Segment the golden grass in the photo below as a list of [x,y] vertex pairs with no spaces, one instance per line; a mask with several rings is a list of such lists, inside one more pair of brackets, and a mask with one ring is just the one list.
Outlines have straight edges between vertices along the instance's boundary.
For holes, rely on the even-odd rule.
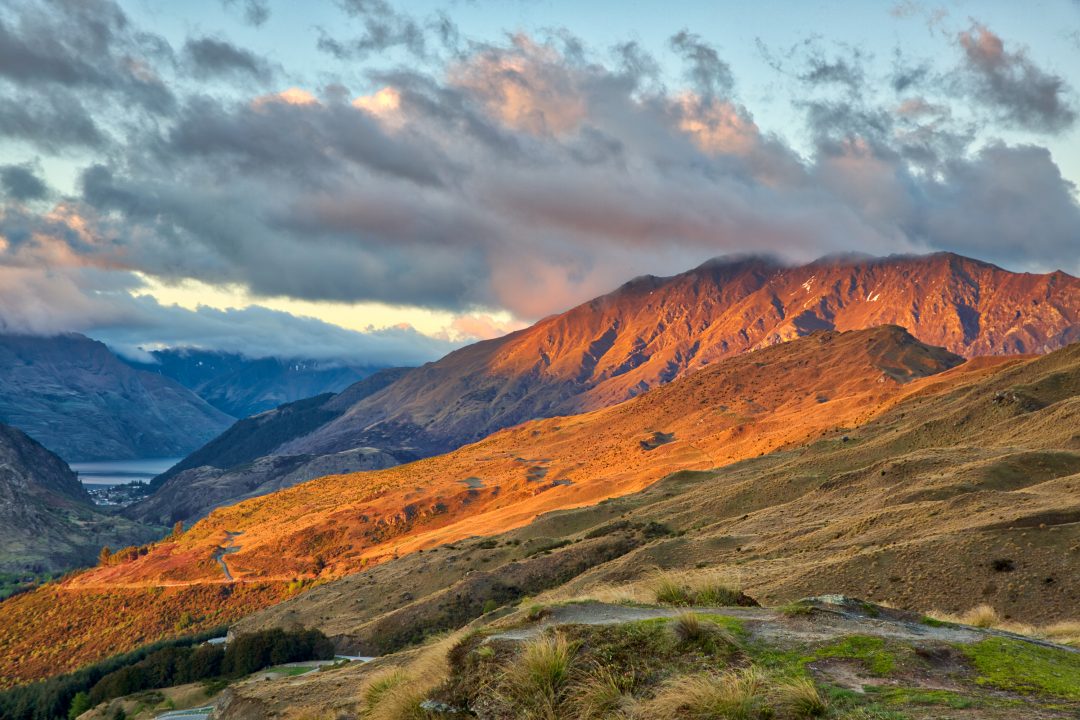
[[781,716],[800,720],[804,719],[825,717],[829,711],[829,701],[820,691],[812,679],[805,677],[780,681],[773,686],[772,693],[776,707],[781,712]]
[[1080,647],[1080,621],[1068,621],[1057,623],[1040,628],[1035,632],[1035,635],[1052,642],[1076,647]]
[[737,574],[730,570],[662,570],[656,569],[639,580],[620,584],[598,583],[577,591],[559,590],[542,594],[543,599],[549,601],[583,601],[588,600],[616,604],[662,604],[678,607],[720,607],[735,604],[742,592],[742,584]]
[[635,717],[636,701],[632,695],[631,679],[614,673],[610,668],[598,666],[594,671],[573,686],[570,693],[575,720],[621,720]]
[[501,704],[511,710],[513,716],[522,720],[560,720],[563,716],[561,710],[570,682],[577,646],[560,633],[541,635],[526,643],[500,679],[497,692]]
[[446,682],[451,672],[446,659],[448,652],[462,638],[463,632],[457,632],[436,640],[420,649],[414,657],[402,667],[388,668],[372,674],[361,687],[359,694],[360,703],[358,709],[360,716],[368,720],[425,720],[432,715],[420,706],[434,689]]
[[965,612],[957,614],[934,611],[926,613],[928,617],[941,621],[967,625],[986,629],[990,628],[1033,637],[1064,645],[1080,647],[1080,621],[1063,621],[1044,626],[1039,626],[1002,619],[990,605],[982,604]]
[[645,706],[645,716],[659,720],[713,720],[720,718],[731,720],[750,720],[761,717],[767,706],[767,676],[754,666],[745,669],[717,674],[704,673],[679,677],[667,683]]

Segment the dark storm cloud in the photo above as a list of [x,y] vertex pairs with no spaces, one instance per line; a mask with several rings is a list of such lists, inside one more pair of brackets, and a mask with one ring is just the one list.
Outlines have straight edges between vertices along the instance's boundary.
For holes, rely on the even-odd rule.
[[33,167],[26,165],[1,165],[0,170],[0,186],[7,197],[19,201],[41,200],[46,198],[49,193],[48,186],[37,175]]
[[200,77],[245,75],[258,80],[267,80],[273,74],[268,63],[251,52],[222,39],[211,37],[189,38],[184,45],[184,57],[190,65],[195,76]]
[[24,92],[0,97],[0,137],[29,142],[50,153],[56,153],[71,147],[100,148],[108,142],[107,137],[77,95],[61,88],[35,92]]
[[222,0],[222,5],[227,8],[239,8],[242,12],[244,20],[249,24],[257,27],[261,26],[269,19],[271,12],[269,5],[269,0]]
[[730,66],[721,59],[717,50],[699,36],[684,29],[672,37],[669,42],[671,48],[687,63],[686,74],[698,92],[707,97],[727,97],[734,87],[734,79]]
[[1019,129],[1056,134],[1072,127],[1076,120],[1077,112],[1072,102],[1071,89],[1062,77],[1043,70],[1032,61],[1024,50],[1006,51],[1003,39],[983,25],[975,24],[969,30],[959,33],[957,40],[963,51],[970,93],[996,113],[1001,122]]
[[200,155],[215,163],[223,158],[246,173],[268,172],[299,176],[314,184],[339,180],[335,175],[356,164],[385,175],[404,179],[423,185],[438,185],[443,182],[439,171],[447,171],[446,161],[431,149],[390,136],[368,115],[340,102],[298,104],[271,98],[256,105],[240,104],[225,106],[208,97],[193,98],[182,110],[168,140],[167,150],[176,155]]
[[36,90],[53,84],[68,88],[114,92],[154,113],[168,113],[174,105],[174,97],[152,68],[151,61],[172,55],[167,43],[152,34],[137,31],[119,7],[109,0],[52,0],[48,2],[29,0],[14,0],[6,18],[0,15],[0,76],[19,86]]

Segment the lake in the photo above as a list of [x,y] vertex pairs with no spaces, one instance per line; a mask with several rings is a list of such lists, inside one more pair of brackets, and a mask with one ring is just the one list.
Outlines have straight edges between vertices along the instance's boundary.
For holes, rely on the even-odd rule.
[[114,485],[138,481],[147,482],[178,462],[183,458],[151,458],[145,459],[85,462],[70,463],[71,469],[77,472],[80,480],[85,485]]

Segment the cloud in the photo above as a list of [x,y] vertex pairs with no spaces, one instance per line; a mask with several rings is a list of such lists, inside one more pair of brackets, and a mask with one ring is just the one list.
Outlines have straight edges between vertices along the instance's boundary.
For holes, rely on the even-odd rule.
[[964,53],[964,66],[970,86],[969,93],[996,113],[1001,122],[1019,129],[1049,133],[1057,133],[1073,127],[1078,113],[1070,100],[1071,90],[1062,77],[1044,71],[1031,60],[1023,49],[1007,52],[1003,39],[983,25],[976,23],[969,29],[958,34],[957,41]]
[[734,86],[734,79],[730,66],[721,59],[717,51],[697,35],[686,30],[682,30],[670,39],[669,44],[674,51],[679,54],[687,65],[686,74],[698,93],[707,98],[729,96]]
[[48,186],[37,175],[33,167],[26,165],[1,165],[0,170],[0,187],[8,198],[18,201],[41,200],[46,198],[49,193]]
[[28,93],[17,93],[0,97],[0,137],[27,142],[51,154],[56,154],[66,149],[75,147],[90,148],[101,148],[109,142],[108,136],[81,101],[77,95],[63,89],[54,89]]
[[268,80],[273,73],[266,62],[253,53],[221,39],[212,37],[189,38],[184,45],[184,55],[196,77],[203,78],[218,76],[245,75],[257,80]]
[[44,89],[47,93],[55,86],[71,89],[84,88],[116,94],[150,112],[160,114],[170,111],[176,100],[154,68],[154,60],[170,59],[171,51],[166,42],[153,34],[134,30],[129,20],[117,4],[109,0],[56,0],[52,2],[36,2],[32,0],[12,0],[8,15],[0,15],[0,76],[17,86],[38,91]]
[[[1074,191],[1043,147],[996,139],[1000,129],[1015,130],[1019,111],[1002,100],[1018,78],[1036,89],[1054,84],[1020,50],[978,51],[957,86],[941,66],[896,54],[882,67],[867,50],[804,41],[785,53],[765,53],[806,125],[805,147],[777,134],[735,92],[735,71],[706,39],[685,30],[669,40],[686,73],[674,78],[637,42],[596,49],[563,30],[477,42],[435,17],[421,20],[386,2],[364,0],[342,4],[342,54],[309,78],[213,34],[193,36],[174,54],[104,0],[90,0],[104,15],[87,18],[74,0],[19,4],[2,18],[9,57],[54,57],[53,67],[4,69],[0,124],[15,152],[0,176],[9,203],[0,208],[0,286],[26,290],[0,292],[0,318],[7,326],[106,333],[125,348],[148,342],[214,345],[303,343],[340,353],[345,346],[415,358],[448,347],[403,329],[364,340],[316,322],[254,311],[182,310],[139,297],[144,277],[164,285],[195,279],[260,297],[343,303],[372,302],[450,314],[444,337],[487,337],[594,297],[641,273],[673,274],[720,254],[756,251],[798,262],[852,249],[874,254],[955,250],[1019,269],[1080,271],[1075,251],[1080,223]],[[33,186],[42,173],[21,161],[44,152],[70,154],[78,184],[72,195]],[[140,57],[142,76],[159,80],[173,101],[159,113],[139,101],[123,57]],[[1057,127],[1039,110],[1026,126]],[[49,45],[43,28],[70,32]],[[1061,84],[1058,111],[1071,108]]]
[[[340,6],[348,16],[358,21],[362,27],[360,35],[345,41],[338,40],[323,32],[317,45],[319,49],[339,59],[363,59],[374,53],[386,51],[393,48],[402,48],[417,58],[427,57],[427,33],[421,23],[408,14],[399,12],[384,0],[337,0]],[[436,21],[441,37],[449,41],[457,31],[443,15]]]
[[269,0],[221,0],[223,6],[227,9],[237,7],[241,9],[243,17],[246,23],[256,27],[260,27],[271,17],[271,12],[269,4]]

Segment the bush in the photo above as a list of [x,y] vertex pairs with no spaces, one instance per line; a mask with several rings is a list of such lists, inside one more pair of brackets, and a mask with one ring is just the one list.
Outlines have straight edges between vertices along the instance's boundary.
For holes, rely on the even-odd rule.
[[70,720],[74,720],[80,715],[88,710],[92,707],[88,694],[84,691],[79,691],[73,698],[67,716]]

